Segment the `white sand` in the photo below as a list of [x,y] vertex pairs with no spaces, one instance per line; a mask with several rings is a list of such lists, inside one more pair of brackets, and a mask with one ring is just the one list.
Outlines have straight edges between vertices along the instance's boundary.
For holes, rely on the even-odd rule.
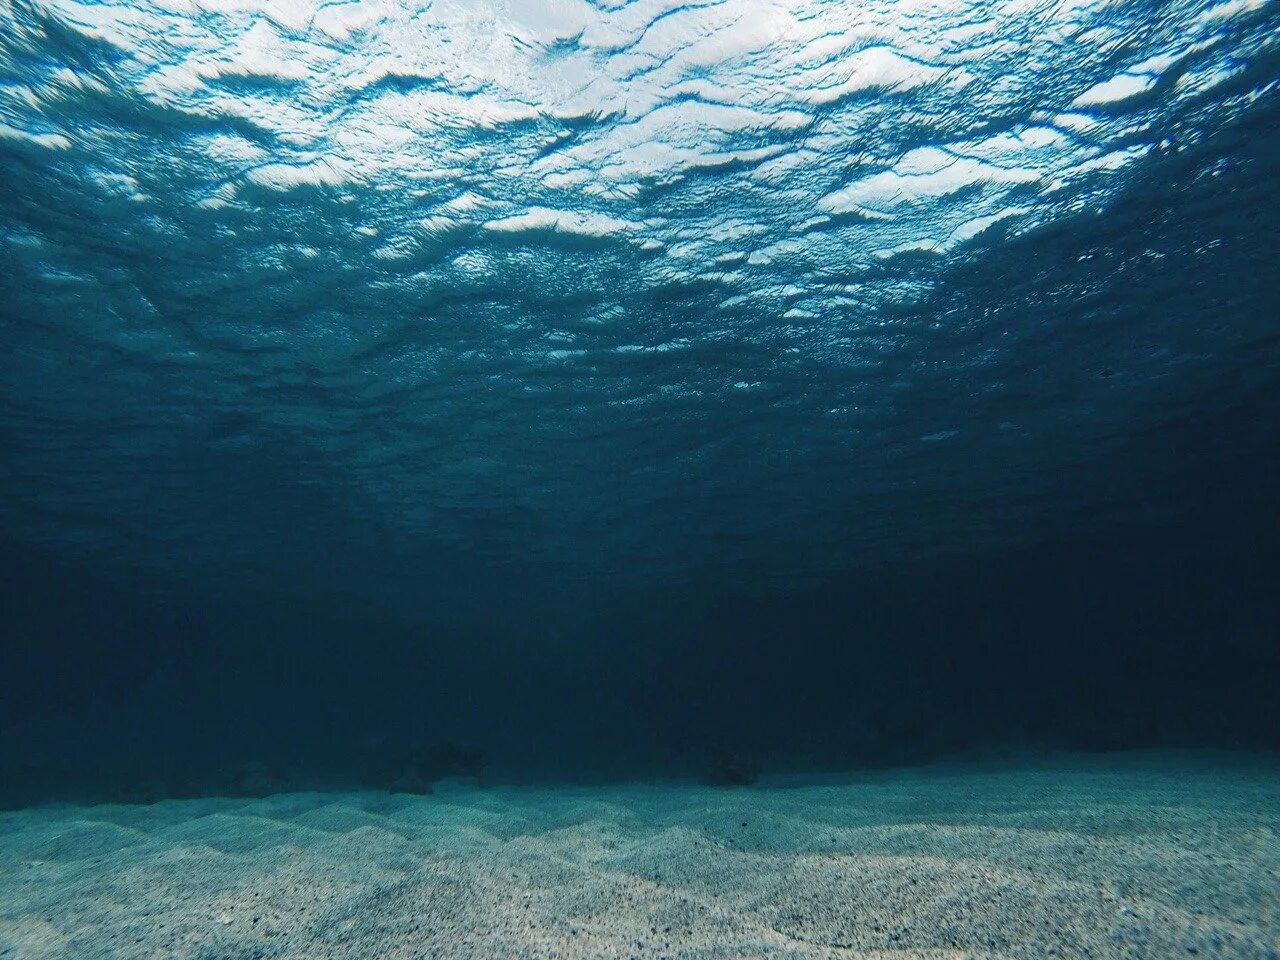
[[284,795],[255,801],[214,799],[135,806],[56,807],[0,814],[0,955],[4,960],[330,958],[897,957],[1280,958],[1280,768],[1216,759],[1145,755],[1018,767],[937,767],[815,784],[783,781],[732,790],[663,783],[600,788],[463,790],[421,797],[377,793]]

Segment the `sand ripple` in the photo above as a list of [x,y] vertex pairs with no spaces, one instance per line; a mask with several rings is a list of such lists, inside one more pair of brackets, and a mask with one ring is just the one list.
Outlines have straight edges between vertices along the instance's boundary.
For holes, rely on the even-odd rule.
[[0,815],[0,956],[8,960],[328,958],[669,957],[1233,957],[1275,960],[1280,953],[1280,770],[1165,756],[1026,769],[938,768],[826,783],[777,782],[739,792],[660,784],[584,789],[461,791],[421,797],[380,794],[295,794],[252,801],[213,799],[134,806],[38,809]]

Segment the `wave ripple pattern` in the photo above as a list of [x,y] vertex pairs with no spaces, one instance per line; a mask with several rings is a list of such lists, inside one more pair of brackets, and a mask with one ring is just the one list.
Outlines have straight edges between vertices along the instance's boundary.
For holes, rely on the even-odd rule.
[[[0,0],[0,312],[4,521],[27,537],[109,555],[123,545],[157,565],[222,560],[278,563],[337,540],[404,557],[422,550],[586,575],[759,569],[803,575],[870,558],[1008,536],[1034,514],[1064,524],[1105,517],[1108,505],[1141,495],[1154,515],[1178,505],[1080,472],[1081,460],[1150,432],[1207,383],[1224,404],[1237,397],[1238,351],[1257,344],[1266,318],[1252,315],[1274,250],[1247,212],[1275,202],[1279,23],[1274,2],[704,0],[353,0]],[[1274,370],[1274,343],[1251,361]]]

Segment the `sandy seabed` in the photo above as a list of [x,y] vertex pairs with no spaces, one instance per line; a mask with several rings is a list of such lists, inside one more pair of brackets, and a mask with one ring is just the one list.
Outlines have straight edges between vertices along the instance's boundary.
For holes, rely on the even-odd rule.
[[289,794],[254,800],[209,798],[130,806],[47,807],[0,814],[0,956],[7,960],[247,960],[251,958],[661,958],[845,957],[1280,958],[1280,765],[1232,758],[1164,754],[1057,760],[1022,765],[949,765],[822,780],[782,779],[730,790],[664,782],[601,787],[454,789],[423,797],[372,792]]

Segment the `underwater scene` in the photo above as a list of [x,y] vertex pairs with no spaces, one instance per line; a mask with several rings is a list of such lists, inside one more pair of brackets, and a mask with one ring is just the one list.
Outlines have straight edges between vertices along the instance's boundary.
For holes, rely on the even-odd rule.
[[0,0],[0,960],[971,960],[1280,957],[1280,1],[1228,0]]

